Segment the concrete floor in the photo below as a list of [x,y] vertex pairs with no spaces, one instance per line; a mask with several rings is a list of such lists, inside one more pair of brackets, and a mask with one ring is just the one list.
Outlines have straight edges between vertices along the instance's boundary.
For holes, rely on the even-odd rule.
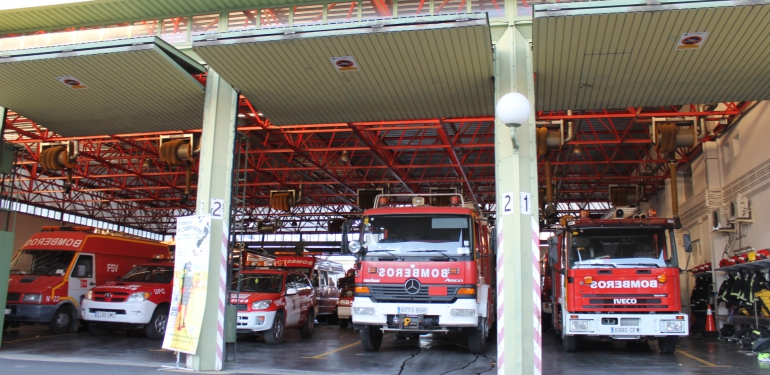
[[[227,365],[225,373],[238,374],[403,374],[494,374],[495,347],[492,339],[484,356],[467,353],[463,334],[444,337],[423,336],[418,340],[397,340],[391,335],[386,335],[380,352],[365,352],[358,342],[358,335],[350,328],[343,330],[336,326],[317,324],[314,336],[309,339],[301,338],[298,331],[288,331],[284,344],[277,346],[269,346],[249,335],[239,335],[235,361]],[[164,365],[173,365],[175,358],[173,353],[161,349],[161,342],[148,340],[139,332],[118,332],[106,337],[93,337],[86,330],[54,337],[44,326],[23,326],[5,332],[0,350],[0,371],[3,375],[60,374],[157,374],[157,369]],[[681,340],[676,354],[661,355],[655,343],[627,347],[622,343],[581,342],[580,351],[565,354],[553,334],[545,333],[543,340],[543,374],[551,375],[612,374],[717,374],[738,373],[745,375],[769,373],[770,364],[758,363],[755,355],[739,350],[738,344],[715,341]]]

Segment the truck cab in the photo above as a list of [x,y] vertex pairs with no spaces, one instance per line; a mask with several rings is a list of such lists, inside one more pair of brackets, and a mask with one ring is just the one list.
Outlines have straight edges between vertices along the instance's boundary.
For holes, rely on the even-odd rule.
[[565,351],[576,350],[578,339],[627,340],[645,341],[657,339],[662,352],[673,352],[678,337],[688,335],[687,315],[681,312],[679,273],[673,219],[647,218],[594,219],[583,218],[568,221],[566,227],[549,240],[549,261],[552,271],[551,278],[553,285],[550,301],[554,303],[553,325],[561,334]]

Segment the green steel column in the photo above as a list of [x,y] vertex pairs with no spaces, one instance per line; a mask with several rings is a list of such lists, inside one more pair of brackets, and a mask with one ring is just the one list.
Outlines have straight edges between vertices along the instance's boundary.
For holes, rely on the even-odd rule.
[[[198,186],[196,206],[196,215],[212,214],[209,268],[207,294],[201,333],[196,355],[188,356],[187,365],[194,370],[221,370],[223,365],[226,280],[230,203],[238,93],[212,69],[209,69],[207,78],[201,152],[199,158]],[[221,211],[211,212],[215,207]]]
[[[10,276],[10,262],[14,251],[13,247],[14,239],[14,233],[12,232],[0,231],[0,280],[8,280]],[[4,311],[6,306],[8,289],[8,283],[0,282],[0,306]],[[0,326],[4,326],[4,320],[5,314],[0,315]],[[2,331],[0,331],[0,344],[2,341]]]
[[516,129],[519,150],[513,149],[510,128],[497,119],[495,126],[496,190],[497,202],[497,259],[498,281],[497,299],[498,315],[497,331],[498,335],[497,358],[498,374],[541,374],[540,330],[539,241],[537,190],[537,160],[535,136],[533,77],[530,44],[524,35],[529,35],[529,25],[510,25],[495,45],[495,100],[510,92],[519,92],[528,98],[533,107],[529,122]]

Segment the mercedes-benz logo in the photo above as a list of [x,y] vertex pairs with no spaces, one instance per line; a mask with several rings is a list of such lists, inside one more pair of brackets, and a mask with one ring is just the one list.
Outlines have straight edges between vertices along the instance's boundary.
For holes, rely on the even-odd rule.
[[111,298],[112,296],[112,294],[108,292],[109,293],[105,293],[105,298]]
[[408,294],[412,294],[412,295],[416,294],[420,291],[421,285],[419,281],[419,280],[413,278],[407,280],[404,285],[405,290]]

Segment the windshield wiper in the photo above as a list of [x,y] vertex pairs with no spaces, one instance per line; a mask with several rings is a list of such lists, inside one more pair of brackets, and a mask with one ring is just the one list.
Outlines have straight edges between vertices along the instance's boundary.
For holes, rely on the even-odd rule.
[[448,255],[444,253],[447,251],[433,250],[415,250],[411,251],[407,251],[407,252],[412,253],[425,253],[430,252],[437,253],[443,256],[445,260],[450,260],[454,261],[458,260],[454,257],[448,256]]
[[[394,254],[392,251],[393,250],[371,250],[373,251],[369,251],[366,253],[385,252],[389,254],[389,255],[393,257],[391,260],[399,260],[403,261],[405,259],[404,258]],[[378,258],[378,260],[386,260],[388,259]]]
[[587,263],[583,264],[577,264],[574,266],[608,266],[613,268],[617,268],[614,264],[608,263]]
[[661,267],[657,264],[653,263],[624,263],[624,265],[630,265],[645,266],[659,268]]

